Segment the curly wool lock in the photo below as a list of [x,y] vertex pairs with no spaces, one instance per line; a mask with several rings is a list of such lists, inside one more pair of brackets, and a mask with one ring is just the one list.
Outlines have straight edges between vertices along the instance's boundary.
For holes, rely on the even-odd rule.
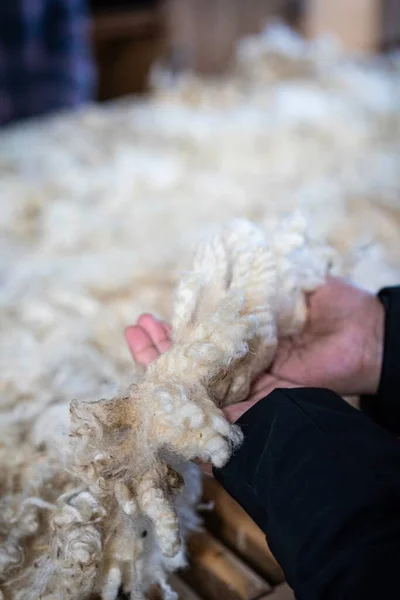
[[[93,403],[75,402],[71,404],[74,470],[93,495],[105,506],[119,506],[119,512],[108,522],[115,524],[113,542],[108,545],[106,563],[112,565],[102,576],[102,596],[105,600],[114,599],[121,582],[133,599],[141,598],[146,589],[146,583],[137,570],[141,557],[132,547],[126,552],[127,528],[118,526],[120,515],[125,514],[131,519],[139,515],[152,525],[155,538],[165,560],[178,560],[177,567],[182,563],[182,537],[174,499],[181,492],[183,481],[176,466],[197,459],[222,467],[242,440],[241,431],[225,419],[221,407],[245,399],[255,377],[270,364],[275,355],[278,338],[299,333],[304,325],[307,315],[305,295],[323,282],[326,275],[328,254],[322,249],[312,249],[306,240],[306,222],[297,215],[282,224],[281,228],[268,240],[261,229],[244,220],[235,220],[212,239],[200,245],[195,255],[192,270],[183,276],[177,290],[173,322],[173,344],[171,349],[151,364],[139,385],[132,387],[125,396]],[[164,598],[172,598],[171,591],[164,585]]]
[[[273,359],[279,337],[296,334],[303,327],[306,317],[305,293],[312,290],[324,280],[328,255],[324,249],[311,247],[306,238],[306,222],[295,215],[268,238],[262,230],[247,221],[236,220],[197,249],[191,271],[183,275],[177,290],[173,322],[173,347],[149,367],[141,382],[121,397],[92,403],[76,402],[71,403],[72,427],[70,473],[61,467],[65,459],[65,449],[38,459],[37,476],[31,465],[17,482],[2,472],[5,486],[14,499],[15,513],[9,514],[13,503],[8,499],[3,528],[8,534],[0,562],[6,600],[38,599],[85,600],[92,593],[99,593],[103,600],[115,600],[121,586],[132,600],[142,600],[151,584],[158,583],[166,600],[176,600],[176,594],[168,584],[168,574],[185,565],[185,540],[189,530],[199,526],[200,521],[195,509],[201,497],[199,470],[191,461],[196,458],[222,467],[242,438],[240,430],[224,418],[220,407],[246,398],[253,380]],[[43,510],[50,514],[50,532],[41,526]],[[35,544],[26,543],[34,534]],[[64,491],[58,499],[55,490]],[[31,488],[25,483],[32,479]]]

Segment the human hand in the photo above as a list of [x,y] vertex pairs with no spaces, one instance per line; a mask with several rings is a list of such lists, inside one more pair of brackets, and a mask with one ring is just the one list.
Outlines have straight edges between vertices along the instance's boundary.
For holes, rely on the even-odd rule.
[[[309,296],[308,301],[309,316],[304,332],[295,338],[287,339],[280,342],[275,360],[270,369],[259,377],[254,383],[249,397],[245,402],[230,406],[225,409],[228,419],[235,420],[256,402],[267,395],[277,387],[327,387],[342,395],[363,394],[374,394],[378,387],[382,362],[384,327],[384,310],[379,300],[373,295],[336,278],[329,278],[326,284],[322,286]],[[171,345],[170,336],[171,330],[168,325],[159,321],[151,315],[142,315],[135,326],[127,327],[126,338],[134,360],[146,367]]]
[[[125,331],[125,337],[134,361],[146,368],[152,362],[171,347],[171,329],[169,325],[160,321],[150,314],[145,314],[140,317],[135,325],[127,327]],[[257,402],[268,394],[277,387],[299,387],[292,382],[284,381],[266,373],[253,389],[249,397],[246,401],[228,406],[223,409],[226,418],[232,423],[236,422],[239,418]],[[211,464],[198,463],[206,475],[213,476]]]
[[[135,325],[127,327],[125,331],[125,336],[134,361],[146,367],[171,346],[171,329],[169,325],[160,321],[150,314],[145,314],[140,317]],[[268,395],[274,389],[278,387],[288,388],[299,387],[297,383],[280,378],[270,374],[265,374],[253,385],[249,398],[243,402],[225,407],[224,410],[225,415],[230,422],[234,422],[258,401]]]
[[[328,282],[308,297],[309,317],[303,333],[295,338],[283,340],[279,345],[277,355],[271,368],[257,379],[253,385],[248,400],[224,408],[224,413],[229,421],[235,422],[257,402],[277,388],[312,387],[327,387],[343,395],[375,393],[379,383],[382,359],[384,327],[384,308],[376,297],[341,280],[330,278]],[[171,327],[146,313],[140,317],[136,325],[128,327],[125,332],[126,339],[134,360],[145,367],[171,347]],[[203,470],[211,475],[211,466],[203,465]]]
[[166,323],[159,320],[151,314],[142,314],[135,325],[129,326],[125,329],[125,337],[133,359],[137,363],[146,368],[162,354],[168,350],[172,346],[171,337],[171,327]]
[[298,383],[304,386],[329,388],[342,395],[376,394],[378,388],[382,364],[384,329],[384,308],[376,296],[336,278],[329,278],[326,283],[308,297],[308,319],[305,329],[298,337],[281,341],[274,362],[268,373],[259,379],[255,386],[261,386],[264,378],[268,380],[272,376]]

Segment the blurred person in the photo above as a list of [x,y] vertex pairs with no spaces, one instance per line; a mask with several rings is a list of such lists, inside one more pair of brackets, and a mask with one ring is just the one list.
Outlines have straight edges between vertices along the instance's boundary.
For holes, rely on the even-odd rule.
[[75,108],[93,98],[95,86],[95,71],[91,55],[89,27],[89,14],[86,0],[1,0],[0,5],[0,124],[70,108]]
[[[224,408],[227,418],[240,426],[244,434],[244,442],[225,467],[213,471],[216,478],[262,529],[298,600],[372,600],[399,598],[398,566],[400,562],[400,443],[397,438],[400,434],[400,371],[397,363],[400,356],[400,287],[383,289],[377,297],[333,277],[308,297],[309,317],[303,333],[296,338],[281,341],[273,365],[254,383],[249,400]],[[150,315],[143,315],[136,325],[126,328],[126,338],[134,360],[146,366],[170,347],[171,328]],[[368,413],[357,410],[344,401],[340,395],[360,395]]]

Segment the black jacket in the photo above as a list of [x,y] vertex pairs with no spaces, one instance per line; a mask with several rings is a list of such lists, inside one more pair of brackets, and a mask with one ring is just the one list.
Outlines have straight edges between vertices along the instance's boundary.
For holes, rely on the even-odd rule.
[[266,534],[270,546],[298,600],[400,600],[400,442],[396,437],[400,432],[400,370],[396,363],[400,361],[400,287],[383,290],[379,295],[386,309],[383,369],[377,397],[362,399],[370,416],[351,407],[339,396],[328,390],[307,388],[275,390],[241,417],[238,422],[246,436],[244,442],[225,468],[214,471],[215,477],[242,506]]

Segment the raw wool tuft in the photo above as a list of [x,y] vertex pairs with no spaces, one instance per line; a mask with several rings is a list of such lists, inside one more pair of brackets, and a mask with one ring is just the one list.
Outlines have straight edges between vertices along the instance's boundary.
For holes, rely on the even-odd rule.
[[[93,571],[99,566],[102,597],[106,600],[114,600],[121,583],[131,594],[131,598],[139,598],[146,591],[145,580],[136,572],[143,556],[132,544],[131,524],[139,517],[149,522],[162,555],[167,561],[182,556],[182,536],[175,499],[182,493],[184,482],[175,465],[198,459],[221,468],[242,440],[241,430],[226,420],[220,407],[246,399],[255,377],[272,362],[280,336],[296,335],[301,332],[307,317],[306,296],[325,280],[328,262],[307,242],[305,221],[297,215],[285,221],[269,240],[259,227],[245,220],[235,220],[210,240],[202,243],[195,254],[192,269],[183,276],[177,289],[173,323],[173,346],[149,366],[141,382],[122,396],[93,403],[73,402],[71,406],[74,471],[89,491],[84,493],[85,498],[97,498],[109,515],[103,525],[104,537],[113,539],[104,549],[105,558],[100,566],[98,545],[94,542],[93,552],[83,549],[84,560],[90,560]],[[65,513],[65,525],[58,519],[62,547],[68,547],[71,507]],[[167,598],[169,593],[165,581],[161,584]],[[96,530],[87,520],[86,525],[94,535]],[[125,583],[124,574],[128,567],[130,574]],[[79,524],[85,524],[81,510]]]
[[[171,313],[171,295],[178,278],[177,269],[193,241],[211,232],[215,226],[239,214],[264,226],[271,236],[283,216],[300,207],[315,234],[335,248],[334,271],[373,291],[384,285],[398,284],[400,273],[398,246],[400,218],[400,61],[392,56],[356,60],[300,40],[287,30],[275,27],[242,45],[235,70],[225,79],[209,81],[191,76],[170,87],[159,87],[150,99],[98,106],[0,131],[0,265],[1,275],[0,298],[0,490],[0,587],[5,600],[37,600],[43,587],[34,564],[42,565],[46,582],[51,572],[49,524],[60,496],[77,488],[77,482],[65,472],[65,445],[68,440],[69,401],[74,398],[91,400],[116,396],[118,381],[123,389],[139,375],[122,339],[123,328],[145,310],[166,319]],[[185,480],[185,489],[175,498],[179,519],[187,527],[198,525],[195,497],[200,498],[199,470],[186,462],[178,467]],[[177,565],[165,560],[149,534],[143,577],[147,581],[158,571],[160,579]],[[307,278],[309,259],[306,251],[299,263]],[[22,525],[32,518],[36,533],[30,536],[31,526]],[[55,600],[51,592],[41,600]]]
[[[101,592],[102,600],[115,599],[120,585],[130,590],[132,599],[143,598],[143,590],[158,582],[167,600],[175,600],[175,596],[167,581],[169,573],[185,565],[184,543],[180,552],[172,559],[165,558],[160,551],[153,524],[141,514],[134,514],[135,502],[127,489],[122,484],[110,503],[103,490],[96,496],[83,486],[77,488],[75,478],[63,468],[65,456],[37,452],[28,462],[29,448],[21,446],[15,458],[1,456],[0,486],[2,493],[0,501],[0,589],[6,600],[86,600],[92,593]],[[185,491],[177,498],[176,512],[183,539],[190,531],[201,527],[201,519],[196,509],[201,499],[201,477],[199,468],[195,464],[182,463],[175,466],[180,481],[186,483]],[[61,445],[62,452],[66,453],[66,447]],[[66,490],[59,498],[59,490]],[[121,573],[120,564],[126,565]]]

